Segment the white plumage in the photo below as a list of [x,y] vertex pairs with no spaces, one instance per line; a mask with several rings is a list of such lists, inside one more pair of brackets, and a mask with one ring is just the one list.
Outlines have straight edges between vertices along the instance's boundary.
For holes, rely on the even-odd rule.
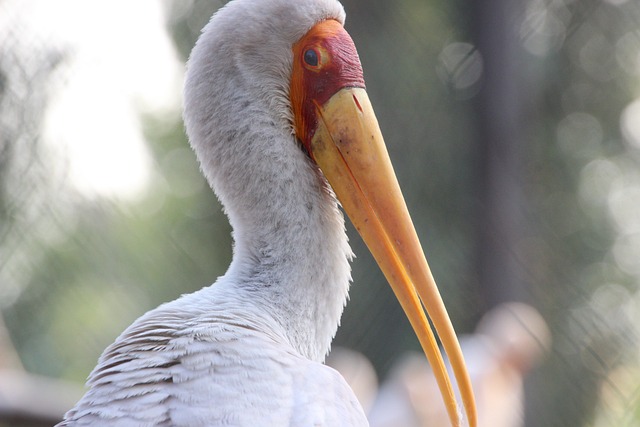
[[113,345],[106,350],[88,383],[90,390],[74,409],[67,414],[67,421],[61,425],[168,426],[348,426],[367,425],[363,413],[345,382],[334,370],[305,358],[288,343],[284,329],[264,311],[237,297],[238,289],[223,278],[216,285],[163,306],[145,315],[124,332]]
[[[314,27],[328,19],[344,24],[345,13],[336,0],[233,0],[215,14],[205,29],[190,57],[185,88],[184,116],[187,132],[205,175],[222,203],[233,227],[234,257],[227,273],[211,286],[150,311],[131,325],[106,349],[89,378],[87,394],[66,415],[60,426],[366,426],[367,420],[351,389],[336,371],[322,364],[337,328],[347,298],[352,254],[345,235],[344,221],[331,187],[318,167],[298,142],[290,92],[295,58],[291,48]],[[360,91],[347,96],[353,111],[364,112]],[[457,417],[454,399],[448,399],[452,414]],[[408,281],[405,273],[395,273],[403,284]],[[418,301],[415,289],[407,301]],[[405,267],[393,263],[391,272]]]
[[[234,257],[228,272],[210,287],[157,308],[142,316],[105,350],[88,381],[89,391],[67,415],[61,426],[100,425],[127,426],[366,426],[366,419],[351,390],[337,372],[322,364],[338,325],[346,299],[350,276],[348,261],[351,257],[341,213],[328,186],[296,141],[292,129],[288,93],[292,44],[316,23],[328,18],[344,21],[343,8],[335,1],[236,0],[220,10],[206,27],[191,56],[185,90],[185,124],[205,174],[223,204],[234,230]],[[278,22],[265,21],[265,16],[278,18]]]

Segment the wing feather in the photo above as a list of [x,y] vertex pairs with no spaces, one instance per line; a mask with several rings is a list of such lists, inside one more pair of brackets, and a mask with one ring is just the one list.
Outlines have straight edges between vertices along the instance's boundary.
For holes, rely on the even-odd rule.
[[[245,306],[240,310],[225,305],[214,311],[185,310],[185,301],[178,300],[148,313],[133,324],[105,351],[88,381],[89,390],[73,410],[68,412],[61,426],[105,425],[114,426],[314,426],[368,426],[362,410],[353,393],[344,380],[336,371],[322,364],[302,358],[278,333],[278,325],[271,319],[261,318],[261,312],[254,313]],[[180,310],[174,310],[174,305],[180,305]]]

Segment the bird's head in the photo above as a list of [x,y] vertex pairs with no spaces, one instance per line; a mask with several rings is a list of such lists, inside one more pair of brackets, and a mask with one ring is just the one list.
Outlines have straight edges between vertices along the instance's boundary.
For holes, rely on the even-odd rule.
[[456,336],[424,255],[397,181],[374,113],[365,89],[363,72],[353,40],[344,28],[344,10],[336,0],[233,0],[214,17],[215,29],[206,28],[191,56],[185,95],[185,121],[195,148],[201,160],[214,161],[201,154],[208,146],[198,147],[199,141],[206,141],[214,126],[220,139],[247,131],[243,129],[224,129],[228,124],[214,121],[218,115],[245,114],[239,107],[269,109],[272,113],[270,123],[254,123],[288,132],[290,141],[308,154],[308,161],[319,167],[349,217],[367,245],[389,282],[409,319],[432,366],[452,422],[459,426],[460,416],[449,376],[423,306],[436,329],[451,363],[470,424],[475,425],[475,406],[469,378]]

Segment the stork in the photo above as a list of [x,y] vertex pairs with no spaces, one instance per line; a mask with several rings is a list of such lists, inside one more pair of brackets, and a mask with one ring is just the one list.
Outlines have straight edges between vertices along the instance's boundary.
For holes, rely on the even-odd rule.
[[453,425],[460,425],[462,420],[448,374],[422,305],[424,305],[453,367],[470,426],[475,424],[475,407],[469,379],[455,333],[424,256],[391,165],[365,86],[362,69],[353,41],[343,27],[346,12],[337,0],[233,0],[212,16],[189,58],[184,95],[184,119],[189,139],[207,179],[223,205],[233,229],[234,249],[230,268],[213,285],[149,311],[132,324],[103,353],[88,380],[86,395],[66,414],[61,426],[367,426],[365,414],[341,375],[322,363],[337,329],[348,294],[351,253],[338,200],[377,261],[405,311],[433,368]]

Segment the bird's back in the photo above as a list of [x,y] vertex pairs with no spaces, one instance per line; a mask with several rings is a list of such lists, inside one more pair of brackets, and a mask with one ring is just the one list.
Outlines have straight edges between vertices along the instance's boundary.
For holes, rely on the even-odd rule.
[[294,351],[278,333],[278,327],[272,319],[265,319],[263,314],[226,299],[213,310],[204,310],[196,303],[202,299],[201,291],[160,307],[144,315],[128,328],[102,355],[88,382],[89,390],[76,406],[66,414],[65,419],[59,426],[107,425],[116,426],[365,426],[367,422],[359,403],[342,377],[334,370],[322,364],[305,359]]

